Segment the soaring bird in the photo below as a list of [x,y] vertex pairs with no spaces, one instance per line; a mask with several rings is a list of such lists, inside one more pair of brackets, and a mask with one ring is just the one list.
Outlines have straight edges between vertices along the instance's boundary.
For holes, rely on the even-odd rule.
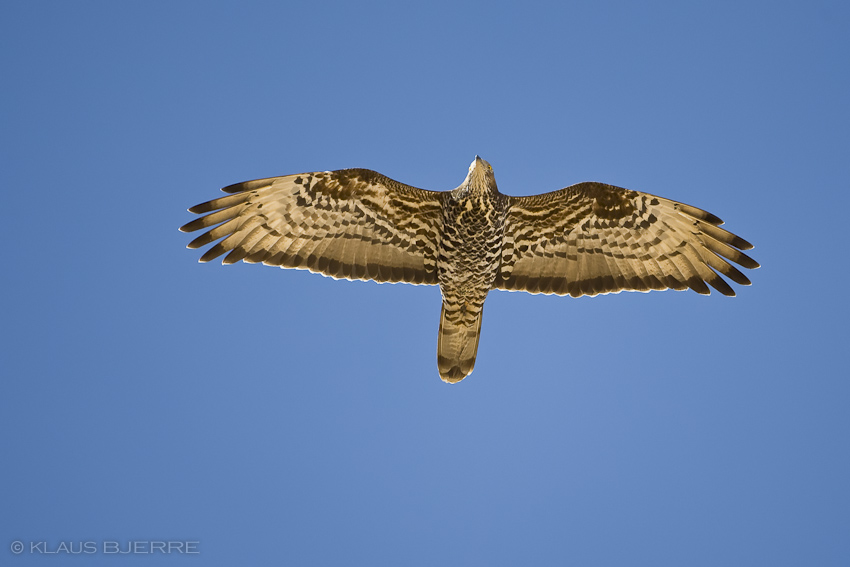
[[304,173],[242,182],[222,189],[227,195],[192,207],[188,211],[202,215],[179,229],[186,232],[208,229],[187,246],[194,249],[219,240],[199,258],[204,263],[225,254],[224,265],[242,261],[289,268],[305,269],[335,278],[439,285],[443,296],[436,357],[439,373],[444,382],[457,383],[472,372],[477,354],[484,302],[491,289],[577,296],[617,292],[688,288],[707,296],[710,286],[727,297],[736,294],[718,272],[740,285],[750,285],[750,280],[728,261],[753,270],[760,265],[741,251],[753,248],[749,242],[719,227],[724,222],[704,210],[653,195],[596,182],[585,182],[536,196],[514,197],[499,193],[491,164],[476,155],[462,184],[450,191],[429,191],[402,184],[372,170],[356,169]]

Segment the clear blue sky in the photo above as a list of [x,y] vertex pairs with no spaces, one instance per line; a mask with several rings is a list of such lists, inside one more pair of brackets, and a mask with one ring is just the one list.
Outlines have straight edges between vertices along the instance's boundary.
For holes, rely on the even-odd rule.
[[[95,554],[72,558],[39,552],[66,542],[198,541],[198,555],[167,558],[170,565],[850,565],[850,395],[846,231],[850,169],[850,10],[844,2],[417,2],[31,2],[6,2],[0,18],[0,130],[3,231],[0,427],[0,563],[4,565],[159,565],[162,557]],[[589,179],[647,191],[710,210],[757,247],[751,253],[763,266],[736,298],[672,291],[575,299],[495,292],[488,298],[476,370],[458,386],[441,383],[435,361],[440,296],[437,288],[336,281],[306,272],[245,265],[200,264],[178,227],[192,218],[185,208],[217,196],[219,187],[248,179],[314,170],[367,167],[421,188],[452,189],[477,153],[492,163],[502,192],[533,195]]]

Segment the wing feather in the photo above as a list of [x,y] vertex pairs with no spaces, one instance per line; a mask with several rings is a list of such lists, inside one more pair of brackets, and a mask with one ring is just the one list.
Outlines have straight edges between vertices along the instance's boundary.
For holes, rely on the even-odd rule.
[[201,256],[200,261],[207,262],[225,254],[223,263],[228,264],[240,261],[304,269],[339,278],[422,284],[437,284],[436,259],[442,220],[440,193],[407,186],[371,170],[351,169],[328,172],[316,172],[247,181],[221,189],[228,195],[191,207],[190,212],[203,215],[180,228],[185,232],[207,230],[189,244],[189,248],[199,248],[218,241]]
[[503,248],[501,269],[492,288],[574,296],[617,292],[625,290],[648,291],[652,289],[691,289],[701,294],[710,294],[709,286],[726,295],[735,295],[734,291],[721,274],[739,285],[750,285],[750,280],[729,262],[751,269],[759,267],[757,262],[741,251],[753,248],[749,242],[719,227],[723,222],[720,218],[699,208],[648,194],[599,183],[588,182],[574,185],[558,191],[529,197],[510,197],[506,226],[506,241],[512,244]]

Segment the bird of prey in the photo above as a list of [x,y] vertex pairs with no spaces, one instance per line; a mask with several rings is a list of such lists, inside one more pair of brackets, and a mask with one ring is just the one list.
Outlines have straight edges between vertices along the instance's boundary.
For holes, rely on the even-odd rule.
[[462,184],[451,191],[429,191],[405,185],[369,169],[354,169],[304,173],[242,182],[222,189],[227,195],[192,207],[188,211],[202,215],[179,229],[188,232],[207,229],[187,246],[194,249],[219,240],[199,258],[204,263],[225,254],[223,264],[245,262],[308,270],[335,278],[439,285],[443,296],[436,357],[440,376],[446,382],[457,383],[472,372],[477,353],[484,301],[491,289],[577,296],[617,292],[688,288],[707,296],[710,286],[727,297],[736,294],[718,272],[740,285],[751,285],[749,279],[728,261],[753,270],[760,265],[741,251],[753,248],[749,242],[719,227],[723,221],[706,211],[654,195],[596,182],[582,182],[557,191],[518,198],[499,193],[491,165],[476,155]]

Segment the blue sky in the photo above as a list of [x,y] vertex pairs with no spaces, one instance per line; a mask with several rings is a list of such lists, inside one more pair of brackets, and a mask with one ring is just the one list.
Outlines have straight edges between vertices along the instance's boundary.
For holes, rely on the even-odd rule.
[[[0,557],[4,565],[160,564],[153,554],[106,555],[103,542],[196,541],[199,554],[169,556],[169,564],[392,565],[847,565],[850,561],[850,434],[845,230],[850,172],[850,9],[842,2],[295,3],[7,2],[0,17],[0,101],[5,255],[2,272]],[[756,246],[751,255],[762,264],[736,298],[672,291],[575,299],[494,292],[488,297],[476,371],[458,386],[442,384],[435,358],[440,296],[437,288],[337,281],[300,271],[200,263],[177,228],[192,218],[186,208],[217,196],[219,187],[249,179],[315,170],[367,167],[414,186],[443,190],[458,186],[476,153],[491,162],[503,193],[532,195],[590,179],[646,191],[707,209]],[[94,541],[99,552],[79,557],[41,552]]]

